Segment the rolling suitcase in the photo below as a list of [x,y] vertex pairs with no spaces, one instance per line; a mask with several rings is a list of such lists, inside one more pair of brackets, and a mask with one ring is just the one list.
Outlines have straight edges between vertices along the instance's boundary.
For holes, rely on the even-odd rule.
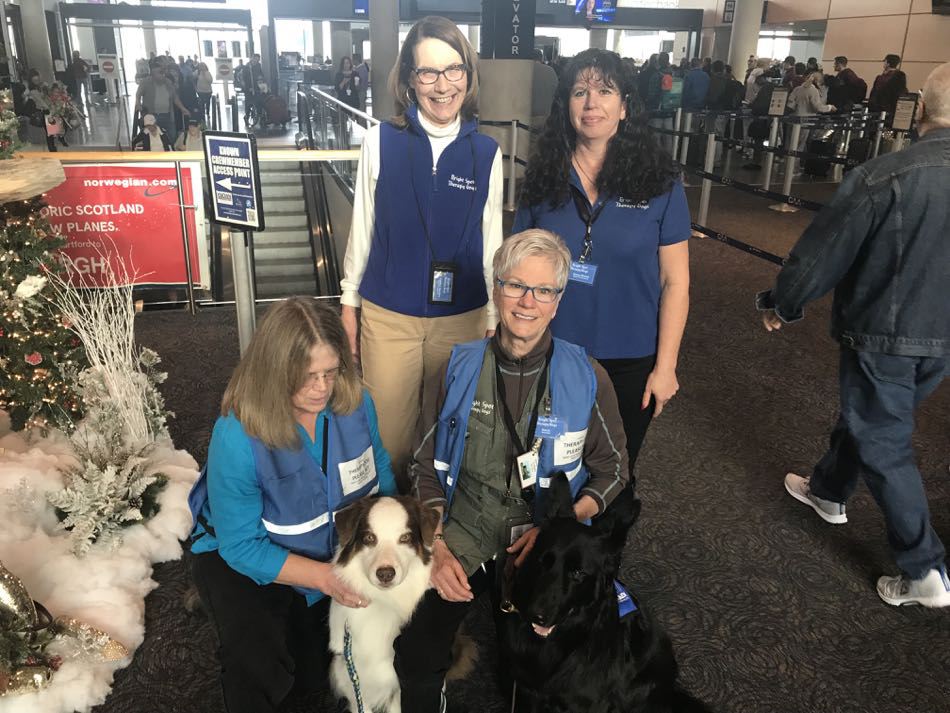
[[[847,159],[855,164],[863,163],[869,159],[872,147],[872,143],[870,138],[855,138],[850,141],[847,154]],[[850,170],[851,164],[845,165],[845,171]]]
[[[831,167],[831,162],[820,158],[805,158],[802,167],[803,173],[816,177],[827,177]],[[808,141],[808,153],[820,156],[833,156],[835,151],[835,146],[833,141],[829,139],[821,139]]]

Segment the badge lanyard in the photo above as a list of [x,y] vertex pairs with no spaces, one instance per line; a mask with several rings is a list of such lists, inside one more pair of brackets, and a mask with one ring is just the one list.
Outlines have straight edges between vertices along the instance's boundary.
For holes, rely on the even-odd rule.
[[[544,395],[550,363],[553,353],[554,344],[553,339],[545,357],[545,362],[537,383],[537,394],[534,406],[529,422],[527,443],[532,445],[531,452],[536,454],[540,446],[540,438],[536,439],[535,435],[539,414],[540,405]],[[495,362],[496,384],[504,424],[513,444],[516,448],[518,453],[523,455],[529,452],[517,432],[515,422],[507,404],[504,380],[496,354]],[[533,497],[533,485],[522,489],[522,493],[526,501],[530,501]],[[510,468],[507,474],[507,487],[510,493],[511,479],[511,473]]]
[[590,262],[592,251],[592,228],[594,224],[600,216],[608,201],[602,201],[598,207],[591,213],[589,204],[587,199],[581,190],[572,184],[571,186],[574,203],[579,217],[585,224],[585,235],[580,255],[578,262],[583,264]]
[[329,421],[329,415],[324,415],[322,451],[321,462],[324,475],[328,477],[327,471],[328,465],[328,443]]
[[[429,223],[424,214],[414,179],[412,143],[411,137],[407,142],[409,159],[410,181],[416,205],[431,259],[429,274],[429,304],[454,305],[455,287],[455,278],[458,271],[457,257],[462,247],[468,227],[476,197],[477,191],[471,191],[472,195],[452,260],[448,261],[439,261],[436,256],[429,229]],[[474,141],[470,139],[469,144],[471,150],[473,179],[477,188],[477,163],[474,145]],[[433,166],[433,178],[436,174],[436,170]]]

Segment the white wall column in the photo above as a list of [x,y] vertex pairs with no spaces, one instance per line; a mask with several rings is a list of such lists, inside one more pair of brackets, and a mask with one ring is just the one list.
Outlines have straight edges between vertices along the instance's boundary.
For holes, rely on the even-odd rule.
[[323,22],[319,20],[314,20],[312,23],[313,45],[313,55],[319,63],[325,58],[323,43]]
[[28,68],[38,70],[43,80],[48,82],[54,80],[54,70],[52,56],[46,22],[44,3],[37,0],[20,4],[26,55],[26,63]]
[[589,48],[607,49],[607,37],[608,29],[599,28],[597,29],[591,29],[589,32],[590,37],[589,42]]
[[342,57],[352,55],[352,36],[349,22],[341,22],[333,21],[331,24],[331,57],[333,61],[334,70],[339,70]]
[[728,62],[732,67],[736,76],[744,76],[749,55],[756,54],[763,9],[763,0],[737,0],[732,29],[728,57]]
[[370,45],[372,49],[371,70],[372,104],[372,113],[377,119],[386,120],[394,114],[394,104],[387,85],[390,72],[397,62],[398,44],[399,3],[391,0],[370,0]]

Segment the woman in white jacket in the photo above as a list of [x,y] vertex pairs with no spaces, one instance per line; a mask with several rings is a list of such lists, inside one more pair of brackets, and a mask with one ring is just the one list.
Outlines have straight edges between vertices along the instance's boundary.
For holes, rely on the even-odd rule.
[[[819,114],[831,113],[836,111],[836,107],[822,101],[820,90],[824,83],[823,74],[819,72],[813,72],[804,79],[802,84],[792,90],[788,102],[789,107],[793,109],[795,116],[815,116]],[[797,150],[802,151],[807,145],[810,131],[804,127],[801,132]]]

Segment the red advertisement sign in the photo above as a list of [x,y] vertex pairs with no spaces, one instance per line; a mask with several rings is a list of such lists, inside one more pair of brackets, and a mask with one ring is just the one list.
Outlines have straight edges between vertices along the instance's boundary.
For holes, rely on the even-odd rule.
[[[128,275],[131,285],[181,285],[187,282],[177,179],[174,163],[136,163],[102,165],[76,164],[64,166],[66,181],[46,194],[47,207],[43,210],[54,229],[67,238],[65,252],[72,259],[87,285],[106,286],[103,274],[105,261],[110,260],[115,276]],[[193,284],[208,287],[207,248],[202,206],[200,163],[182,163],[182,192],[185,206],[198,206],[184,210],[189,241]]]

